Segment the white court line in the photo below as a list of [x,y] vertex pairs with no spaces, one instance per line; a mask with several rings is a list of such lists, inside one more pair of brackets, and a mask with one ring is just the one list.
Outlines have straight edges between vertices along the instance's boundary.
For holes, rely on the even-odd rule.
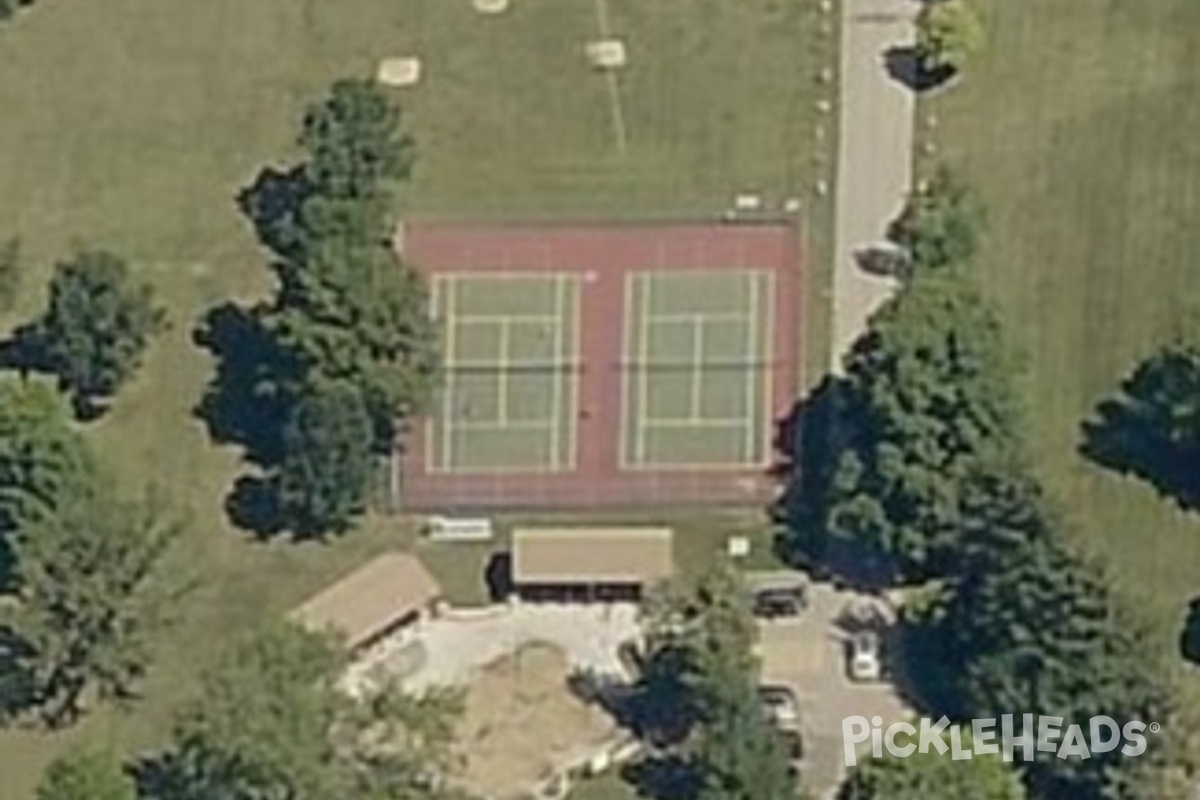
[[[764,338],[762,347],[765,363],[773,365],[776,355],[774,350],[776,295],[777,290],[776,273],[772,272],[765,276],[766,300],[765,315],[768,323],[758,329],[758,335]],[[773,432],[770,425],[773,421],[774,400],[773,393],[775,376],[773,368],[767,368],[761,385],[764,395],[762,399],[764,424],[759,441],[761,450],[758,462],[767,462],[770,457]]]
[[570,371],[569,388],[569,423],[568,427],[569,445],[567,465],[573,469],[577,467],[580,399],[579,394],[582,358],[581,323],[581,286],[578,276],[571,276],[570,281],[571,297],[572,301],[571,334],[572,349],[571,354],[575,367]]
[[545,314],[515,314],[493,313],[475,313],[461,316],[459,324],[464,327],[477,324],[494,324],[500,321],[507,321],[514,324],[544,325],[553,323],[556,318]]
[[[763,434],[755,430],[753,410],[755,389],[761,388],[764,381],[758,376],[758,370],[751,370],[747,372],[743,393],[746,418],[742,457],[742,461],[755,461],[756,439]],[[759,277],[754,275],[750,282],[748,317],[752,320],[759,313]],[[760,356],[761,347],[758,340],[764,329],[761,324],[751,328],[751,345],[755,350],[749,355],[753,358]],[[770,370],[766,370],[767,376],[765,380],[769,381]],[[764,419],[770,419],[769,412]]]
[[714,418],[686,417],[676,418],[665,417],[648,419],[646,427],[662,428],[699,427],[703,428],[712,427],[735,428],[740,430],[745,427],[746,421],[745,417],[733,418]]
[[703,314],[694,314],[691,321],[693,345],[692,351],[690,404],[690,416],[697,420],[703,419],[701,412],[701,385],[702,367],[704,356],[704,328],[705,320]]
[[651,325],[664,324],[676,324],[690,321],[698,316],[703,316],[706,321],[717,322],[746,322],[749,318],[741,312],[706,312],[699,314],[693,311],[688,312],[663,312],[651,315],[649,320]]
[[647,371],[649,327],[647,321],[651,304],[653,279],[651,275],[642,275],[640,281],[643,285],[641,309],[642,313],[639,323],[639,359],[636,369],[638,378],[637,433],[635,441],[635,463],[641,463],[645,460],[646,438],[647,431],[645,424],[648,404]]
[[508,430],[527,430],[546,431],[552,427],[552,423],[544,420],[510,420],[506,421],[496,420],[473,420],[460,422],[454,427],[459,431],[477,431],[490,432]]
[[635,276],[633,272],[629,272],[624,275],[622,290],[622,335],[620,352],[618,356],[621,380],[621,415],[619,435],[619,464],[622,469],[630,467],[629,439],[633,409],[631,408],[630,393],[631,371],[628,367],[632,337],[632,288]]
[[[444,389],[441,425],[442,429],[442,442],[440,468],[446,470],[453,470],[452,459],[453,449],[451,445],[452,427],[450,422],[454,405],[454,381],[449,367],[446,371],[446,383]],[[445,350],[449,362],[453,361],[455,338],[455,331],[456,281],[455,276],[445,276],[443,280],[446,286],[445,317],[447,321]]]
[[510,326],[507,320],[499,321],[498,348],[500,355],[496,366],[498,378],[497,422],[505,425],[508,421],[508,389],[510,333]]
[[[555,374],[552,378],[553,385],[552,392],[551,420],[553,424],[550,430],[549,445],[550,449],[549,468],[553,471],[559,469],[560,463],[558,448],[559,444],[559,428],[561,408],[561,377]],[[562,336],[562,290],[564,283],[562,274],[557,274],[555,278],[554,300],[555,304],[555,315],[558,321],[554,326],[553,347],[553,358],[561,358]]]

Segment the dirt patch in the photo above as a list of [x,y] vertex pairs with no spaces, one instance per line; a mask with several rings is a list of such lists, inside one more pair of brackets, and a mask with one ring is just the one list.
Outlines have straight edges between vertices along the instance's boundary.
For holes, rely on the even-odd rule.
[[558,768],[590,753],[612,734],[614,727],[609,717],[600,710],[583,704],[568,690],[569,663],[562,652],[549,644],[531,643],[484,667],[470,686],[457,736],[462,767],[458,782],[471,793],[481,797],[508,798],[528,795],[538,783]]

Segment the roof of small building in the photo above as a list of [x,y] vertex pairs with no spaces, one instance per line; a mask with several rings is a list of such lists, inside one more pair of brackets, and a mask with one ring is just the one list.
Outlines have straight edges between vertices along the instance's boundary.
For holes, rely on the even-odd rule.
[[344,637],[351,648],[358,646],[413,612],[427,605],[440,595],[440,586],[419,559],[407,553],[389,552],[381,555],[350,573],[312,597],[289,614],[289,619],[311,630],[333,632]]
[[515,584],[600,584],[649,583],[669,578],[674,570],[672,546],[673,532],[670,528],[636,527],[595,528],[591,527],[570,527],[566,528],[530,528],[514,530],[512,540],[512,576]]

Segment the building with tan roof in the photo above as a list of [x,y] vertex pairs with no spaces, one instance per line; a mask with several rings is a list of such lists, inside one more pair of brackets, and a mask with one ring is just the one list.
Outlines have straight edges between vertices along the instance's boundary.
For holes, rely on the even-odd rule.
[[289,614],[289,619],[311,630],[322,632],[331,632],[341,637],[352,651],[361,652],[404,627],[417,623],[427,615],[441,596],[440,586],[419,559],[407,553],[389,552],[381,555],[352,572],[306,601]]
[[674,572],[673,531],[668,528],[644,527],[568,527],[564,528],[527,528],[515,530],[512,535],[511,576],[513,587],[520,596],[529,599],[561,599],[594,600],[638,599],[647,587],[670,578]]

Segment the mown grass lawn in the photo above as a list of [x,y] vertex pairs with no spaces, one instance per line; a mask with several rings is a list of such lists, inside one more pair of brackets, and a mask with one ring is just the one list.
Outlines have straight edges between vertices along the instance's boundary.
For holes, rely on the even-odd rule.
[[1145,0],[1136,4],[1063,0],[1018,3],[985,1],[990,53],[971,68],[963,83],[924,103],[922,111],[939,117],[933,139],[951,162],[961,164],[983,194],[989,213],[989,234],[981,269],[985,284],[1006,315],[1009,334],[1025,356],[1029,372],[1027,393],[1039,466],[1075,520],[1086,543],[1102,553],[1135,600],[1161,624],[1164,645],[1176,653],[1185,599],[1200,591],[1200,515],[1181,513],[1146,484],[1098,468],[1079,456],[1080,423],[1141,359],[1164,341],[1189,307],[1200,301],[1200,136],[1200,5],[1192,0]]
[[[155,346],[141,375],[88,435],[130,492],[152,481],[190,525],[173,566],[195,586],[180,600],[143,698],[127,713],[104,710],[61,737],[26,731],[0,731],[0,800],[27,800],[46,761],[76,740],[109,741],[131,752],[161,743],[179,702],[191,693],[195,673],[228,643],[380,549],[412,543],[411,526],[394,519],[371,519],[360,532],[330,545],[257,544],[227,525],[222,500],[240,466],[237,450],[213,447],[191,412],[211,374],[212,362],[192,341],[192,329],[205,309],[228,298],[256,299],[269,288],[265,260],[233,200],[262,166],[291,164],[297,120],[304,106],[339,76],[370,74],[383,56],[418,54],[425,64],[421,85],[400,95],[421,154],[405,203],[410,211],[429,214],[668,215],[720,211],[738,190],[761,191],[773,204],[795,193],[805,198],[820,169],[811,148],[817,72],[831,45],[818,43],[814,5],[792,0],[609,1],[612,28],[627,39],[631,64],[619,81],[629,149],[622,158],[615,149],[607,88],[583,59],[583,44],[599,30],[593,0],[519,0],[500,18],[477,17],[468,0],[104,0],[45,0],[0,33],[0,234],[21,236],[27,265],[22,308],[9,322],[33,312],[50,263],[80,241],[125,253],[157,287],[170,311],[172,329]],[[479,594],[475,560],[424,550],[457,597]],[[726,519],[703,520],[687,552],[713,553],[726,532]],[[817,240],[828,223],[825,205],[810,206]]]

